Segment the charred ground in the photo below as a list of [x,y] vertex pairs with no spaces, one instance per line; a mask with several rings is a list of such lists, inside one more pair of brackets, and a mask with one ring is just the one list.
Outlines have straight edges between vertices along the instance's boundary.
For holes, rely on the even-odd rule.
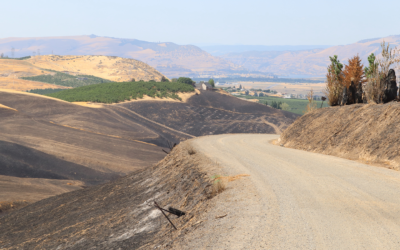
[[396,169],[400,169],[400,157],[398,156],[400,123],[398,117],[400,110],[400,103],[396,102],[392,102],[385,104],[358,104],[325,108],[308,113],[297,120],[286,130],[282,133],[280,142],[283,146],[299,149],[331,155]]
[[[0,248],[5,249],[137,249],[170,248],[186,234],[198,226],[198,216],[209,207],[210,177],[205,172],[203,156],[190,151],[189,142],[184,142],[174,149],[171,154],[154,166],[140,170],[112,182],[48,198],[27,206],[6,216],[0,218]],[[166,209],[170,205],[187,213],[179,219],[172,215],[169,216],[178,230],[174,230],[158,209],[154,208],[154,201]]]
[[[230,96],[207,91],[203,91],[184,102],[154,101],[136,101],[104,106],[100,108],[91,108],[37,95],[0,91],[0,103],[10,108],[0,108],[0,130],[0,158],[2,162],[0,184],[6,186],[7,175],[17,187],[18,180],[28,186],[33,185],[32,178],[40,179],[38,190],[49,196],[48,190],[44,191],[50,179],[56,195],[63,191],[70,191],[64,180],[69,180],[76,186],[88,186],[108,181],[137,170],[152,166],[166,156],[162,149],[172,143],[177,143],[201,135],[232,133],[279,133],[294,121],[298,116],[288,112],[279,111],[260,104],[247,102]],[[10,189],[6,197],[2,196],[0,202],[15,197],[22,199],[34,198],[28,201],[32,202],[45,197],[27,192],[25,197],[21,195],[22,189],[16,189],[14,193]],[[63,188],[57,189],[57,180]]]

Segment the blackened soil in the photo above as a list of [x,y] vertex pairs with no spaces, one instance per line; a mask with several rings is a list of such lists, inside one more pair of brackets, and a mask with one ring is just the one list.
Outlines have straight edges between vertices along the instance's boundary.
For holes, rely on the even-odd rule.
[[[299,116],[295,114],[271,108],[267,106],[238,99],[238,98],[209,91],[202,91],[200,95],[196,95],[190,98],[187,103],[159,102],[134,102],[116,105],[133,111],[149,119],[194,136],[198,136],[214,134],[237,133],[269,133],[274,134],[279,133],[292,123]],[[270,125],[275,125],[280,131]]]
[[0,175],[3,175],[19,177],[42,178],[51,179],[61,179],[82,180],[88,185],[98,184],[119,177],[117,174],[107,173],[102,172],[77,164],[59,159],[54,156],[47,154],[31,148],[8,142],[0,141]]
[[[208,202],[207,194],[210,181],[200,169],[198,163],[202,159],[196,159],[197,155],[190,155],[184,143],[176,147],[173,152],[155,166],[132,173],[115,181],[81,190],[71,192],[45,199],[8,214],[0,219],[0,248],[11,249],[136,249],[142,247],[146,249],[152,249],[157,246],[161,249],[165,249],[176,239],[181,237],[194,227],[198,215],[206,210]],[[169,214],[170,219],[179,230],[174,230],[158,209],[154,208],[154,200],[165,209],[168,204],[187,213],[179,218]]]

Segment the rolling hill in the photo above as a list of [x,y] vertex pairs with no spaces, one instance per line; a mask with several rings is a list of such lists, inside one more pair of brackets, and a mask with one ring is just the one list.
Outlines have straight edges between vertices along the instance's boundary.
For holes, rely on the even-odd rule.
[[84,103],[80,105],[40,95],[8,90],[0,90],[0,128],[2,132],[0,136],[0,186],[8,186],[7,191],[0,196],[0,202],[14,202],[16,198],[32,202],[57,194],[109,181],[150,166],[166,156],[162,149],[168,147],[169,143],[178,143],[197,136],[213,134],[236,133],[280,133],[293,122],[299,115],[271,108],[267,106],[238,99],[238,98],[209,91],[204,91],[189,95],[189,99],[176,100],[170,99],[143,99],[113,104],[95,105]]
[[[15,56],[20,57],[34,54],[48,55],[52,54],[65,56],[66,55],[92,55],[117,56],[127,58],[131,58],[142,61],[155,68],[163,74],[170,78],[174,77],[187,76],[195,77],[224,75],[247,74],[248,72],[245,68],[218,57],[215,57],[195,46],[191,45],[178,45],[170,42],[162,43],[156,43],[143,41],[135,39],[124,39],[91,35],[91,36],[54,37],[34,38],[12,38],[0,39],[0,52],[5,54],[11,56],[10,47],[15,48]],[[57,61],[59,70],[66,68],[76,71],[79,68],[72,68],[68,67],[68,62]],[[105,70],[105,66],[110,62],[102,60],[104,64],[99,66]],[[93,63],[97,64],[100,61],[95,59]]]
[[36,56],[23,60],[8,59],[4,58],[0,59],[0,89],[9,89],[23,91],[34,89],[47,89],[51,88],[58,89],[67,89],[71,87],[83,86],[93,84],[109,81],[114,81],[118,82],[135,80],[137,81],[142,80],[147,81],[151,80],[160,81],[164,75],[148,65],[142,62],[136,60],[117,57],[97,56],[57,56],[49,55],[47,56]]
[[219,56],[236,64],[241,65],[251,71],[271,72],[271,73],[279,75],[297,75],[324,76],[326,73],[326,69],[329,64],[329,56],[338,55],[341,62],[346,62],[352,57],[359,54],[365,66],[368,63],[367,58],[371,53],[380,54],[381,50],[380,43],[384,40],[392,45],[392,47],[400,45],[400,35],[381,38],[377,38],[364,40],[348,45],[333,46],[325,49],[319,49],[295,51],[249,51],[238,53],[229,53]]
[[[0,53],[11,55],[11,47],[15,47],[15,56],[20,57],[39,53],[43,55],[55,54],[60,55],[95,55],[116,56],[140,60],[155,68],[163,74],[170,78],[174,77],[185,76],[200,78],[215,77],[264,77],[272,74],[284,76],[289,75],[324,76],[329,60],[329,56],[338,55],[340,60],[344,62],[358,53],[366,64],[369,53],[380,53],[380,44],[383,39],[394,46],[400,44],[400,36],[392,36],[363,40],[352,44],[335,46],[214,46],[201,48],[191,45],[180,45],[170,42],[160,43],[148,42],[135,39],[123,39],[91,35],[87,36],[31,38],[12,38],[0,39]],[[68,62],[59,63],[59,69],[68,68]],[[94,60],[96,67],[100,60]],[[77,68],[70,67],[69,70],[77,70]],[[122,71],[130,69],[122,67]]]

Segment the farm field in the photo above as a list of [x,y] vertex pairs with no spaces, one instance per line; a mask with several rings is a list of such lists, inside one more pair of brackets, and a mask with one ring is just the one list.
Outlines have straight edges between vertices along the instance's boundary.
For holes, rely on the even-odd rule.
[[172,83],[168,82],[126,82],[120,83],[113,82],[107,83],[86,86],[53,93],[47,94],[49,96],[71,102],[86,102],[109,103],[116,103],[126,101],[133,99],[141,99],[145,95],[150,97],[180,99],[180,97],[176,94],[181,93],[194,92],[194,87],[188,84],[177,82]]
[[261,90],[267,89],[274,90],[280,93],[295,94],[302,94],[304,95],[312,89],[313,89],[315,95],[323,96],[326,84],[322,82],[320,83],[287,83],[267,82],[239,82],[229,85],[224,85],[218,86],[223,88],[231,86],[235,86],[237,87],[240,85],[244,86],[247,89],[263,89]]
[[[238,95],[237,97],[241,98],[245,98],[249,100],[252,100],[257,99],[260,104],[265,104],[266,101],[270,107],[273,101],[278,102],[286,103],[288,104],[290,108],[289,112],[292,112],[296,114],[303,115],[308,103],[308,100],[302,99],[287,99],[278,97],[270,96],[258,97],[243,95]],[[317,105],[317,108],[321,108],[322,101],[315,101]],[[322,106],[323,108],[329,106],[326,101],[324,101]]]

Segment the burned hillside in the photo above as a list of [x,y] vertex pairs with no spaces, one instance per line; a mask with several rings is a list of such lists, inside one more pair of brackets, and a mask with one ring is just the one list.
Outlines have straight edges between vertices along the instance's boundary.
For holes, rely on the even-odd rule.
[[282,133],[280,144],[287,147],[332,155],[368,163],[376,164],[395,169],[400,169],[400,159],[398,151],[400,139],[398,133],[400,129],[398,114],[400,111],[400,103],[395,102],[384,104],[359,104],[349,105],[342,107],[334,107],[319,109],[302,116],[298,119]]

